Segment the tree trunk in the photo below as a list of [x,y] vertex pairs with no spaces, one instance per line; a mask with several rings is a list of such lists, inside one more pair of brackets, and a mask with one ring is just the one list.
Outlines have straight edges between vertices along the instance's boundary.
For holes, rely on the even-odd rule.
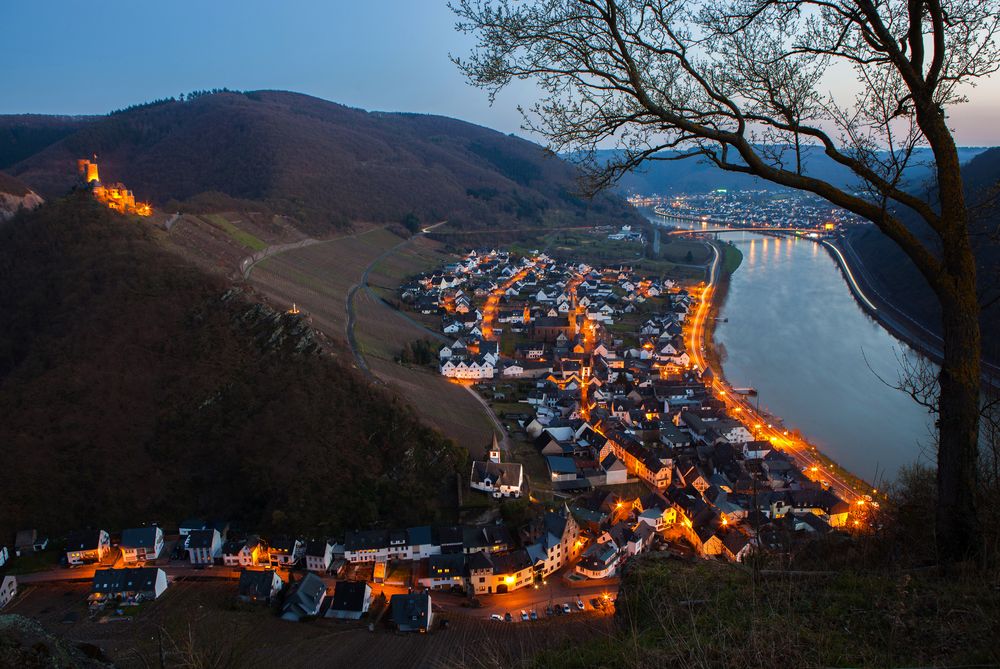
[[980,401],[980,342],[979,309],[976,291],[975,261],[966,234],[963,243],[955,244],[953,239],[946,243],[944,258],[950,295],[941,295],[943,325],[944,357],[940,373],[939,438],[937,465],[938,502],[936,519],[937,549],[940,561],[947,564],[978,558],[981,550],[980,527],[976,510]]

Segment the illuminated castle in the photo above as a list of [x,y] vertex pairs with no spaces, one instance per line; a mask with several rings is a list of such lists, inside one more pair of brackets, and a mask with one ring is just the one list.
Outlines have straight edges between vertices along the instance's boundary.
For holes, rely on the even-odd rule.
[[106,186],[101,184],[95,155],[94,160],[78,159],[78,172],[84,183],[91,187],[95,198],[112,209],[124,214],[134,214],[140,216],[151,216],[152,208],[150,204],[143,202],[136,202],[134,194],[121,183],[116,183]]

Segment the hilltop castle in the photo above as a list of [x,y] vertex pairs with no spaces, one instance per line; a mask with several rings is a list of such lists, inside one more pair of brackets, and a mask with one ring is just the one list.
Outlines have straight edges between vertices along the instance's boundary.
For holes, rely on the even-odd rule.
[[134,214],[140,216],[150,216],[153,210],[149,203],[137,202],[132,191],[127,189],[122,183],[116,183],[105,186],[100,182],[98,167],[95,155],[94,160],[78,159],[78,172],[84,183],[91,188],[95,198],[112,209],[120,213]]

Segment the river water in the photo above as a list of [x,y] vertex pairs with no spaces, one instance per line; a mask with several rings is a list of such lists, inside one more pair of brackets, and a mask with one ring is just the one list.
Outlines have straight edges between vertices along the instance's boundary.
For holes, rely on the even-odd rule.
[[857,305],[840,270],[830,254],[816,242],[803,239],[776,238],[749,233],[728,233],[722,238],[734,242],[744,255],[743,262],[734,274],[719,317],[729,321],[716,324],[715,342],[725,348],[724,375],[734,387],[752,386],[758,390],[760,407],[781,418],[789,429],[797,429],[823,452],[851,471],[869,481],[894,479],[900,467],[918,460],[928,462],[932,422],[926,411],[908,396],[880,381],[897,382],[900,371],[900,356],[916,356],[907,345],[893,337]]

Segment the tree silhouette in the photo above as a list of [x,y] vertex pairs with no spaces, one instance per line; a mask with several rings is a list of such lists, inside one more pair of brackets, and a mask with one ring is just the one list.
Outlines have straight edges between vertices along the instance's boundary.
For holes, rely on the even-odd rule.
[[[874,223],[906,253],[928,282],[942,305],[944,352],[940,376],[937,533],[939,557],[947,563],[980,554],[981,542],[975,502],[980,392],[980,336],[976,276],[960,163],[945,109],[964,100],[964,89],[998,69],[999,0],[569,0],[457,0],[451,5],[459,18],[458,29],[478,38],[471,57],[454,59],[471,83],[494,94],[515,79],[536,81],[543,98],[525,113],[526,127],[545,135],[554,151],[571,152],[585,169],[587,191],[596,192],[643,162],[698,157],[728,171],[747,173],[790,188],[811,192]],[[900,186],[917,146],[929,145],[934,157],[936,202],[928,202]],[[810,173],[804,156],[811,144],[855,175],[860,188],[846,190]],[[839,96],[827,92],[833,80],[853,70],[855,90]],[[597,160],[596,149],[612,142],[619,150],[610,162]],[[903,221],[915,217],[930,233],[927,242]]]

